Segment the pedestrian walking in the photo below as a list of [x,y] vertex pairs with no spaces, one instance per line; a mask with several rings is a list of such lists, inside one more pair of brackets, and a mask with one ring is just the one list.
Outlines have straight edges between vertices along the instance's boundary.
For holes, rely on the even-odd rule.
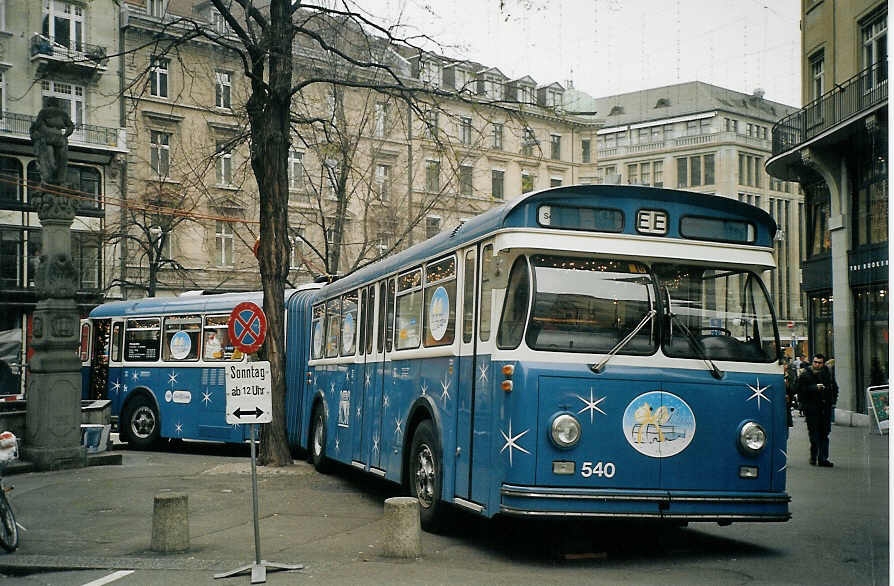
[[797,395],[807,423],[810,445],[810,464],[825,467],[833,467],[833,463],[829,461],[829,436],[831,429],[832,410],[837,401],[838,393],[838,387],[831,372],[825,363],[825,356],[818,353],[813,356],[811,364],[800,373],[796,383]]

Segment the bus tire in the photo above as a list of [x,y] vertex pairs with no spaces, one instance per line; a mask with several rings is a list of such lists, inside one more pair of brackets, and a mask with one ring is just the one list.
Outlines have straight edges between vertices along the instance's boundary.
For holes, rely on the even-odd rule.
[[157,409],[152,401],[144,395],[140,395],[129,404],[124,423],[129,446],[135,449],[142,450],[149,449],[158,441],[160,434],[160,420]]
[[326,449],[326,424],[324,412],[322,407],[318,406],[314,411],[312,423],[310,442],[310,458],[313,465],[316,470],[321,473],[326,473],[331,469],[331,464],[325,453]]
[[443,471],[431,420],[424,420],[419,424],[414,433],[410,451],[410,459],[408,468],[409,476],[409,487],[410,495],[416,497],[420,504],[420,519],[422,528],[429,532],[437,532],[443,529],[446,505],[441,499]]
[[19,538],[17,526],[12,509],[5,495],[2,486],[0,486],[0,517],[0,545],[6,551],[11,553],[17,549]]

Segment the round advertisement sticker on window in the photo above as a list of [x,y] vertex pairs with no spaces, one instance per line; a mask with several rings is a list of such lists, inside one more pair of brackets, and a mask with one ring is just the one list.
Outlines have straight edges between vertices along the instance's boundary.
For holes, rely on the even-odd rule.
[[188,333],[184,331],[179,331],[172,336],[169,343],[170,354],[172,358],[179,360],[186,358],[189,354],[192,346],[192,341]]
[[449,324],[450,308],[449,294],[443,286],[439,286],[432,295],[429,307],[429,328],[432,339],[437,341],[442,339],[446,333]]

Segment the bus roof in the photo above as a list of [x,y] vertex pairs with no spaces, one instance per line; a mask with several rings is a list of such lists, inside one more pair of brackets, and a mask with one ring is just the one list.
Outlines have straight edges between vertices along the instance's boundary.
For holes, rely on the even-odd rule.
[[[248,292],[202,295],[190,295],[174,297],[158,297],[105,303],[95,308],[90,312],[89,317],[94,318],[163,315],[178,313],[215,313],[228,313],[239,303],[245,301],[251,301],[262,307],[263,301],[263,292],[259,291]],[[284,296],[284,302],[288,300],[295,292],[307,289],[318,289],[322,285],[315,283],[310,283],[294,289],[286,289]]]
[[[574,206],[586,201],[587,205],[620,210],[624,216],[622,234],[636,234],[636,211],[648,206],[666,211],[672,218],[686,214],[708,216],[717,219],[745,220],[755,227],[755,239],[749,246],[771,247],[777,228],[775,222],[769,214],[754,206],[721,196],[676,190],[630,185],[575,185],[531,192],[487,211],[464,222],[453,229],[442,232],[401,252],[371,264],[325,287],[324,297],[336,295],[362,285],[380,276],[390,274],[400,269],[437,256],[467,242],[473,242],[489,234],[505,228],[543,228],[538,222],[538,207],[543,204]],[[682,239],[678,223],[671,222],[665,238]]]

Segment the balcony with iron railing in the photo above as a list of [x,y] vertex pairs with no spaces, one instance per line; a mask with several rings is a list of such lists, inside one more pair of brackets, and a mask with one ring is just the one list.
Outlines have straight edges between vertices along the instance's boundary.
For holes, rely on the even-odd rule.
[[769,139],[732,132],[719,132],[715,133],[676,137],[646,143],[628,144],[598,148],[598,159],[602,160],[607,158],[622,157],[696,147],[704,145],[727,143],[734,143],[760,149],[769,150],[770,146]]
[[79,39],[73,38],[60,39],[38,33],[34,33],[31,38],[31,61],[38,63],[39,72],[45,69],[63,69],[81,74],[91,75],[98,75],[106,70],[108,62],[106,47],[86,43]]
[[767,164],[768,172],[775,176],[782,176],[785,155],[790,154],[816,139],[848,124],[882,107],[887,104],[887,59],[864,69],[842,84],[838,84],[831,90],[796,112],[778,121],[772,128],[772,157]]
[[[126,152],[126,130],[122,128],[115,128],[84,124],[76,125],[74,132],[69,138],[69,146],[93,149],[110,150],[118,152]],[[30,127],[36,116],[6,111],[1,111],[0,116],[0,136],[30,139]]]

